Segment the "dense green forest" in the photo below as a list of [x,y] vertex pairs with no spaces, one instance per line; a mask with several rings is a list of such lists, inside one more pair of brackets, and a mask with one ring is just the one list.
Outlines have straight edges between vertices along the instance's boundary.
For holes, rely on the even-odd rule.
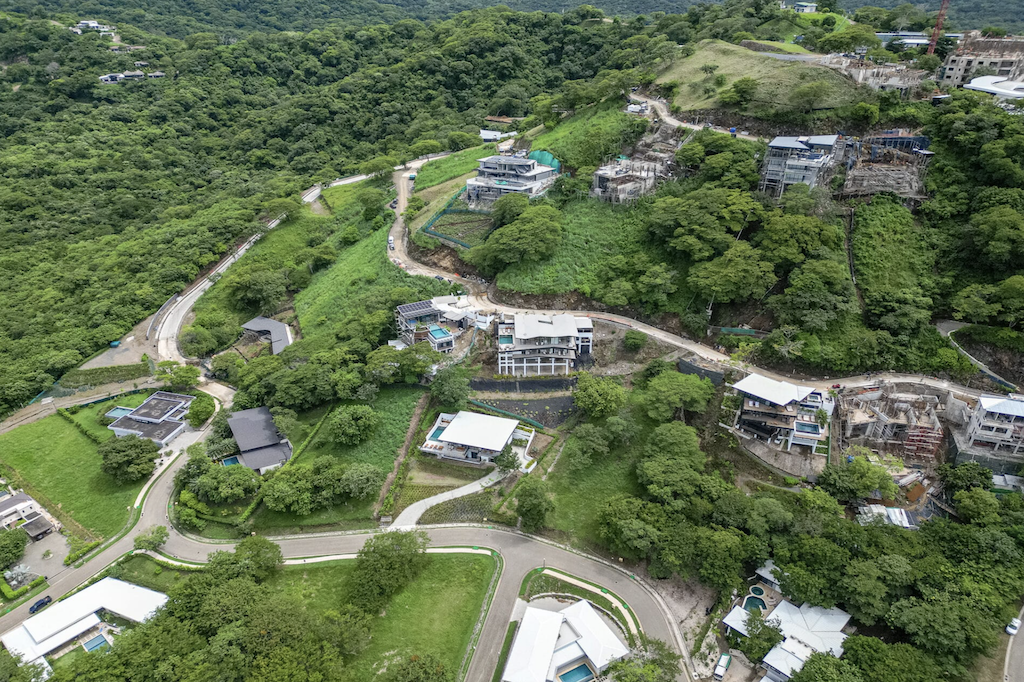
[[[590,92],[595,98],[626,87],[640,77],[630,68],[648,64],[669,45],[653,26],[588,22],[589,11],[561,15],[482,10],[429,26],[411,20],[365,29],[335,27],[308,33],[257,34],[227,46],[210,34],[194,34],[182,43],[124,28],[123,41],[147,46],[146,52],[120,56],[109,51],[109,40],[91,32],[78,36],[49,21],[0,17],[0,58],[6,65],[0,78],[0,164],[5,182],[0,190],[0,265],[7,276],[0,286],[0,413],[25,402],[66,371],[125,332],[197,276],[232,245],[261,228],[257,218],[293,208],[295,193],[315,180],[334,178],[383,153],[399,159],[417,155],[421,141],[443,148],[467,146],[487,113],[524,112],[532,97],[571,81],[604,83]],[[139,55],[173,77],[109,86],[98,83],[99,74],[130,69]]]
[[[996,0],[973,0],[969,2],[952,2],[949,8],[945,27],[949,32],[970,29],[980,29],[990,26],[1001,27],[1011,32],[1024,30],[1024,21],[1021,17],[1020,7],[1013,4]],[[925,0],[913,4],[897,0],[839,0],[839,9],[853,12],[866,7],[879,7],[887,9],[901,8],[926,12],[933,17],[937,14],[942,0]],[[908,25],[907,30],[922,30],[919,28],[911,28]],[[934,21],[929,21],[927,26],[934,25]]]

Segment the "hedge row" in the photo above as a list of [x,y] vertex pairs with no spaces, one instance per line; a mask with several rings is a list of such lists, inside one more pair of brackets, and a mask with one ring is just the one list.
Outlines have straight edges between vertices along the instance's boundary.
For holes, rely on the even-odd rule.
[[31,582],[31,583],[16,590],[12,590],[6,580],[0,580],[0,594],[2,594],[3,598],[9,601],[17,599],[27,593],[32,589],[44,583],[47,578],[39,576]]
[[75,369],[68,372],[59,380],[60,385],[66,388],[78,388],[84,386],[95,386],[110,383],[127,381],[144,377],[150,376],[152,373],[148,362],[144,361],[136,364],[101,367],[90,369]]
[[87,430],[84,426],[74,419],[66,409],[60,408],[57,412],[61,417],[79,431],[80,433],[93,442],[97,444],[102,444],[104,441],[94,434]]
[[396,503],[406,482],[410,466],[410,459],[407,457],[400,466],[394,481],[387,494],[379,510],[379,516],[389,516],[393,511]]
[[95,541],[85,545],[77,551],[70,553],[64,560],[64,565],[70,565],[90,552],[101,544],[101,541]]

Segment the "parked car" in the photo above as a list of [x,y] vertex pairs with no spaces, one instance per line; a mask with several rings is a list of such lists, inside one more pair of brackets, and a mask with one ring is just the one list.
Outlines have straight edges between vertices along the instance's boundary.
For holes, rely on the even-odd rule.
[[44,608],[52,602],[52,598],[50,596],[46,596],[33,604],[29,609],[31,614],[35,614],[36,613]]
[[394,236],[389,236],[388,239],[388,246],[390,250],[395,250]]
[[1012,636],[1017,634],[1022,624],[1020,618],[1013,618],[1010,622],[1005,629],[1006,633]]
[[393,209],[397,208],[398,203],[398,199],[397,198],[393,200],[392,200],[389,205],[390,208]]
[[439,281],[445,281],[445,279],[444,277],[439,275],[435,275],[434,278]]
[[720,656],[713,673],[713,678],[716,680],[722,680],[731,664],[732,655],[725,653]]

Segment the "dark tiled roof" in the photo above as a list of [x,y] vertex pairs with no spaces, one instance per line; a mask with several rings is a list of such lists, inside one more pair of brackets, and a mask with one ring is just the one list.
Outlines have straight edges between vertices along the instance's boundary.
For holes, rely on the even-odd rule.
[[163,421],[155,423],[137,420],[128,415],[118,419],[108,427],[112,429],[119,429],[128,431],[139,434],[142,437],[161,442],[184,426],[184,422],[168,421]]
[[1,500],[0,501],[0,514],[2,514],[24,502],[32,501],[32,498],[23,491],[12,496],[8,496]]
[[265,407],[259,407],[236,412],[228,419],[228,423],[234,437],[242,453],[280,443],[282,439],[274,423],[269,408]]
[[282,463],[290,459],[292,452],[290,445],[286,442],[276,444],[248,451],[242,453],[239,457],[240,462],[249,468],[256,470]]

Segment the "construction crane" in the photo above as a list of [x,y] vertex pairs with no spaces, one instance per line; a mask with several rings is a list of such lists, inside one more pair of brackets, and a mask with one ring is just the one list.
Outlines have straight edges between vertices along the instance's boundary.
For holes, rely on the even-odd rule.
[[927,52],[928,56],[934,54],[937,43],[950,2],[950,0],[942,0],[941,6],[937,17],[935,26],[932,33],[931,38]]

